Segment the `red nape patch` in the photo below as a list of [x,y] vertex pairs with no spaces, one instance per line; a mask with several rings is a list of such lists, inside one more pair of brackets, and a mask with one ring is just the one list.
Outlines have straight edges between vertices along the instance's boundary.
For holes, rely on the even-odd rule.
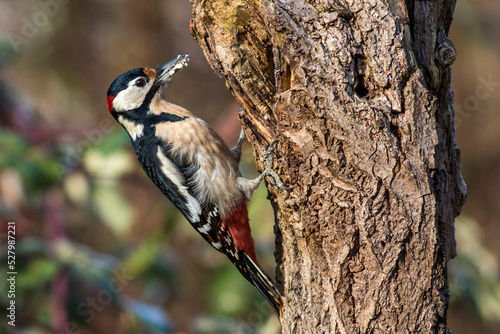
[[222,219],[222,223],[229,231],[233,238],[234,245],[237,250],[242,250],[256,263],[257,263],[254,244],[252,239],[248,216],[247,205],[246,200],[242,200],[233,208],[231,216],[226,218]]
[[115,97],[116,96],[107,96],[107,107],[109,112],[111,113],[113,109],[113,101]]

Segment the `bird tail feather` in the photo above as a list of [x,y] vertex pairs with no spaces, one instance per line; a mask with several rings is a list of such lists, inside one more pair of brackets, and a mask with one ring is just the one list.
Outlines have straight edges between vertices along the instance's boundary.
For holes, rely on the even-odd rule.
[[249,279],[252,283],[261,293],[264,297],[270,304],[280,319],[281,319],[282,315],[282,297],[280,293],[276,287],[267,274],[263,271],[261,267],[254,262],[245,252],[242,252],[243,257],[243,261],[247,269],[249,275]]

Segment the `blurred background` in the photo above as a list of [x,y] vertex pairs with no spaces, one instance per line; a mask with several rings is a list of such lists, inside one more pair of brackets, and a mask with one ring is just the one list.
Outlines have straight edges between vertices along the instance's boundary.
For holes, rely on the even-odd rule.
[[[2,223],[0,230],[0,333],[278,333],[279,326],[271,309],[256,290],[241,277],[225,258],[206,244],[149,180],[139,167],[127,136],[108,113],[105,104],[106,89],[116,76],[131,68],[161,65],[182,53],[190,54],[189,66],[176,74],[168,92],[169,100],[189,109],[212,125],[232,147],[239,133],[238,106],[226,88],[223,79],[214,75],[189,31],[190,5],[186,0],[152,1],[115,0],[111,1],[28,0],[4,1],[0,3],[0,216]],[[448,265],[451,296],[448,326],[454,333],[500,333],[500,327],[500,144],[500,2],[493,0],[458,0],[450,35],[459,54],[452,68],[455,98],[457,141],[462,153],[462,171],[468,187],[468,200],[456,222],[458,256]],[[274,267],[273,214],[266,198],[265,188],[261,187],[252,199],[250,215],[259,260],[271,275]],[[8,221],[15,222],[16,327],[6,325],[9,303],[7,277]],[[250,178],[256,175],[251,147],[246,143],[241,172]]]

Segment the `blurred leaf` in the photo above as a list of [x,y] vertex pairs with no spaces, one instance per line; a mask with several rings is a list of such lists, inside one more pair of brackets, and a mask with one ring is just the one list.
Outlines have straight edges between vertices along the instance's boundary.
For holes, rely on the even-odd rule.
[[138,301],[128,298],[124,298],[123,303],[124,309],[128,311],[134,315],[141,320],[144,325],[148,328],[147,332],[152,334],[157,333],[159,334],[164,333],[172,333],[172,325],[170,320],[167,314],[163,310],[160,306],[150,304]]
[[133,166],[130,154],[124,150],[117,150],[110,153],[103,153],[101,150],[94,148],[87,150],[83,160],[85,166],[88,172],[98,177],[115,179],[119,177],[130,170]]
[[228,315],[234,315],[242,312],[249,306],[248,302],[252,297],[251,289],[253,288],[232,265],[222,267],[214,276],[211,286],[209,290],[210,295],[209,297],[210,307],[213,312],[216,313]]
[[500,271],[497,259],[492,252],[483,246],[481,228],[477,222],[471,218],[462,215],[456,219],[455,225],[456,229],[457,249],[458,256],[449,264],[450,278],[450,290],[452,303],[457,303],[466,299],[472,300],[477,312],[483,319],[500,320]]
[[4,165],[12,162],[11,160],[13,156],[17,156],[19,152],[25,151],[28,147],[27,143],[21,138],[13,132],[7,130],[3,130],[0,134],[0,148],[3,154],[0,157],[0,165]]
[[83,173],[76,172],[68,175],[64,181],[63,186],[69,198],[75,203],[82,205],[88,200],[89,194],[89,183],[87,179]]
[[21,272],[17,274],[16,284],[20,291],[31,289],[38,289],[42,287],[47,283],[57,274],[61,267],[60,263],[48,258],[43,258],[39,259],[36,259],[30,262],[26,269]]
[[94,189],[93,194],[93,201],[99,215],[108,228],[110,228],[117,237],[125,237],[129,233],[132,226],[132,219],[133,211],[128,201],[114,184],[104,184],[104,182],[99,182]]
[[24,140],[14,133],[7,131],[2,131],[0,134],[0,152],[3,152],[0,156],[0,168],[9,168],[14,169],[20,173],[24,185],[29,193],[45,191],[49,187],[58,181],[59,175],[54,167],[55,161],[44,153],[36,146],[29,146]]
[[109,134],[105,136],[103,140],[97,144],[95,148],[99,150],[102,154],[106,155],[111,154],[117,151],[122,151],[127,148],[129,148],[130,143],[130,139],[126,132],[121,129],[121,128],[116,131],[114,131]]
[[123,266],[127,272],[134,276],[140,275],[143,272],[150,268],[153,263],[157,258],[161,249],[162,245],[159,241],[154,239],[150,239],[150,240],[142,242],[140,246],[124,261]]
[[459,253],[461,257],[457,261],[464,261],[469,263],[469,265],[477,270],[477,275],[486,279],[495,281],[499,279],[499,269],[498,260],[492,252],[484,247],[484,244],[482,240],[482,230],[478,223],[471,218],[464,216],[460,216],[456,221],[456,236]]

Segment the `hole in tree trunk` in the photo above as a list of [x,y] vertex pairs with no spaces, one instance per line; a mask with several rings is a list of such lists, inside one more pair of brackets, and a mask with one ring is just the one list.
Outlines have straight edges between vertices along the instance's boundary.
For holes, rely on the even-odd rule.
[[357,81],[354,87],[354,89],[357,95],[362,98],[363,97],[365,97],[368,93],[368,89],[365,87],[364,82],[364,76],[362,75],[358,75]]

